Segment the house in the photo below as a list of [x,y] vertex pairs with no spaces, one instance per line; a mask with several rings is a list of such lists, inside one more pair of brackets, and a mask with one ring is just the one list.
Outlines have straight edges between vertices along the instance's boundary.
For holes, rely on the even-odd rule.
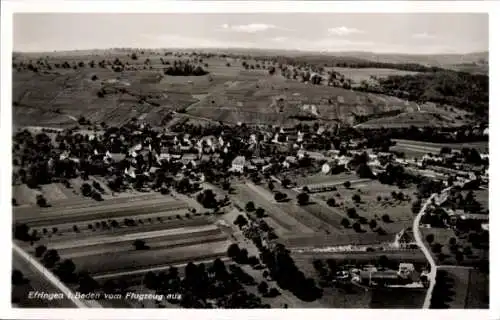
[[397,248],[406,248],[412,244],[416,244],[415,243],[414,237],[413,237],[411,228],[405,228],[400,231],[395,237],[395,242],[394,240],[393,246]]
[[323,164],[322,169],[321,168],[322,173],[327,174],[331,171],[331,168],[329,164],[328,163],[324,163],[326,164]]
[[369,285],[385,285],[398,284],[402,282],[402,278],[399,275],[397,271],[393,270],[389,270],[387,271],[379,271],[375,272],[363,271],[360,272],[360,279],[362,283]]
[[285,159],[288,163],[293,164],[297,164],[297,158],[294,156],[286,156]]
[[250,160],[251,163],[256,166],[261,166],[266,164],[266,161],[262,158],[254,158]]
[[489,215],[485,214],[468,213],[464,213],[464,214],[459,215],[459,219],[463,221],[473,220],[474,221],[489,221]]
[[400,263],[398,273],[401,277],[406,278],[410,277],[410,276],[415,270],[415,268],[413,264],[411,263]]
[[234,172],[238,172],[242,173],[244,169],[246,161],[244,156],[237,156],[232,162],[232,166],[230,170]]

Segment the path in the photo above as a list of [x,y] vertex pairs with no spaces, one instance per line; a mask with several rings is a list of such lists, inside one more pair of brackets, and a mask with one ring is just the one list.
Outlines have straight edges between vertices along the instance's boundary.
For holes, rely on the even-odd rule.
[[[122,276],[131,275],[141,274],[145,274],[149,272],[156,272],[160,271],[167,270],[172,267],[181,268],[179,267],[184,267],[189,263],[180,263],[178,264],[170,264],[162,266],[157,266],[144,269],[113,273],[97,275],[93,276],[94,279],[98,280],[110,278],[114,278]],[[202,263],[207,264],[211,263],[215,260],[211,259],[209,260],[205,259],[206,260],[195,261],[197,260],[191,261],[197,265]],[[227,257],[219,258],[224,262],[230,259]]]

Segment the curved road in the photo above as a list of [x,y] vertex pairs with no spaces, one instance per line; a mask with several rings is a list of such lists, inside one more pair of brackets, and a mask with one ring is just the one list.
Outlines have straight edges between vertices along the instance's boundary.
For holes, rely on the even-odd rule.
[[431,267],[430,274],[430,283],[426,295],[423,306],[424,309],[428,309],[430,305],[433,289],[435,285],[436,279],[437,266],[432,255],[428,249],[423,241],[419,228],[421,219],[425,212],[428,205],[431,204],[433,199],[439,205],[443,203],[448,198],[449,190],[453,187],[448,187],[444,189],[439,194],[435,193],[430,196],[422,207],[420,211],[416,217],[413,223],[413,231],[414,237],[419,247],[423,252]]
[[423,306],[424,310],[425,309],[429,308],[433,290],[435,283],[437,267],[431,253],[430,253],[422,239],[421,234],[419,229],[420,223],[421,218],[425,213],[427,207],[432,201],[436,196],[438,194],[433,194],[427,200],[423,206],[415,219],[413,223],[413,232],[415,240],[417,244],[424,254],[431,267],[430,274],[430,282],[425,298]]

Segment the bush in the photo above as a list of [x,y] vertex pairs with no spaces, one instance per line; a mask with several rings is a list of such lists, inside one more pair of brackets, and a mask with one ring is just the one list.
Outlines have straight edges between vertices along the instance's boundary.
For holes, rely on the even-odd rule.
[[298,204],[302,206],[308,204],[309,202],[309,195],[307,193],[301,192],[297,197]]
[[361,202],[361,198],[359,194],[356,194],[352,196],[352,200],[356,203],[360,203]]
[[239,247],[235,242],[228,247],[227,252],[228,257],[235,259],[240,253],[240,249]]
[[40,207],[47,207],[48,205],[46,200],[42,195],[38,195],[37,198],[37,205]]
[[287,200],[287,195],[283,193],[279,192],[277,192],[274,197],[274,198],[277,202],[284,201],[286,198]]
[[348,228],[350,226],[350,222],[347,218],[343,218],[341,221],[342,226],[346,228]]
[[356,222],[355,222],[352,227],[354,231],[355,230],[357,232],[363,231],[362,230],[360,223]]
[[143,250],[147,248],[146,243],[144,240],[138,239],[133,242],[133,246],[134,246],[136,250]]
[[327,205],[331,207],[335,207],[336,206],[336,202],[334,198],[329,198],[327,201]]
[[426,237],[426,241],[430,244],[434,241],[434,235],[432,234],[428,234]]
[[35,252],[35,256],[38,257],[42,257],[45,252],[47,251],[47,247],[43,245],[40,245],[36,247]]
[[255,210],[255,206],[253,202],[251,201],[247,202],[247,203],[245,207],[246,211],[251,212]]
[[259,207],[260,208],[257,208],[255,212],[257,217],[259,218],[263,218],[265,215],[265,210],[263,208]]
[[238,215],[234,222],[234,224],[241,228],[243,226],[247,224],[248,222],[246,218],[241,214],[239,215]]
[[358,218],[358,215],[355,208],[350,208],[347,210],[347,214],[349,218],[354,219]]

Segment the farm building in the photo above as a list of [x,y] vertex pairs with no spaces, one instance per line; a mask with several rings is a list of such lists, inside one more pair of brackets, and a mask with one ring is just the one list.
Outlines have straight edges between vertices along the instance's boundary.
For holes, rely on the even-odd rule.
[[401,284],[403,279],[399,276],[397,271],[393,270],[389,270],[387,271],[379,271],[375,272],[363,271],[360,272],[360,279],[361,283],[371,286],[382,285],[390,285]]

